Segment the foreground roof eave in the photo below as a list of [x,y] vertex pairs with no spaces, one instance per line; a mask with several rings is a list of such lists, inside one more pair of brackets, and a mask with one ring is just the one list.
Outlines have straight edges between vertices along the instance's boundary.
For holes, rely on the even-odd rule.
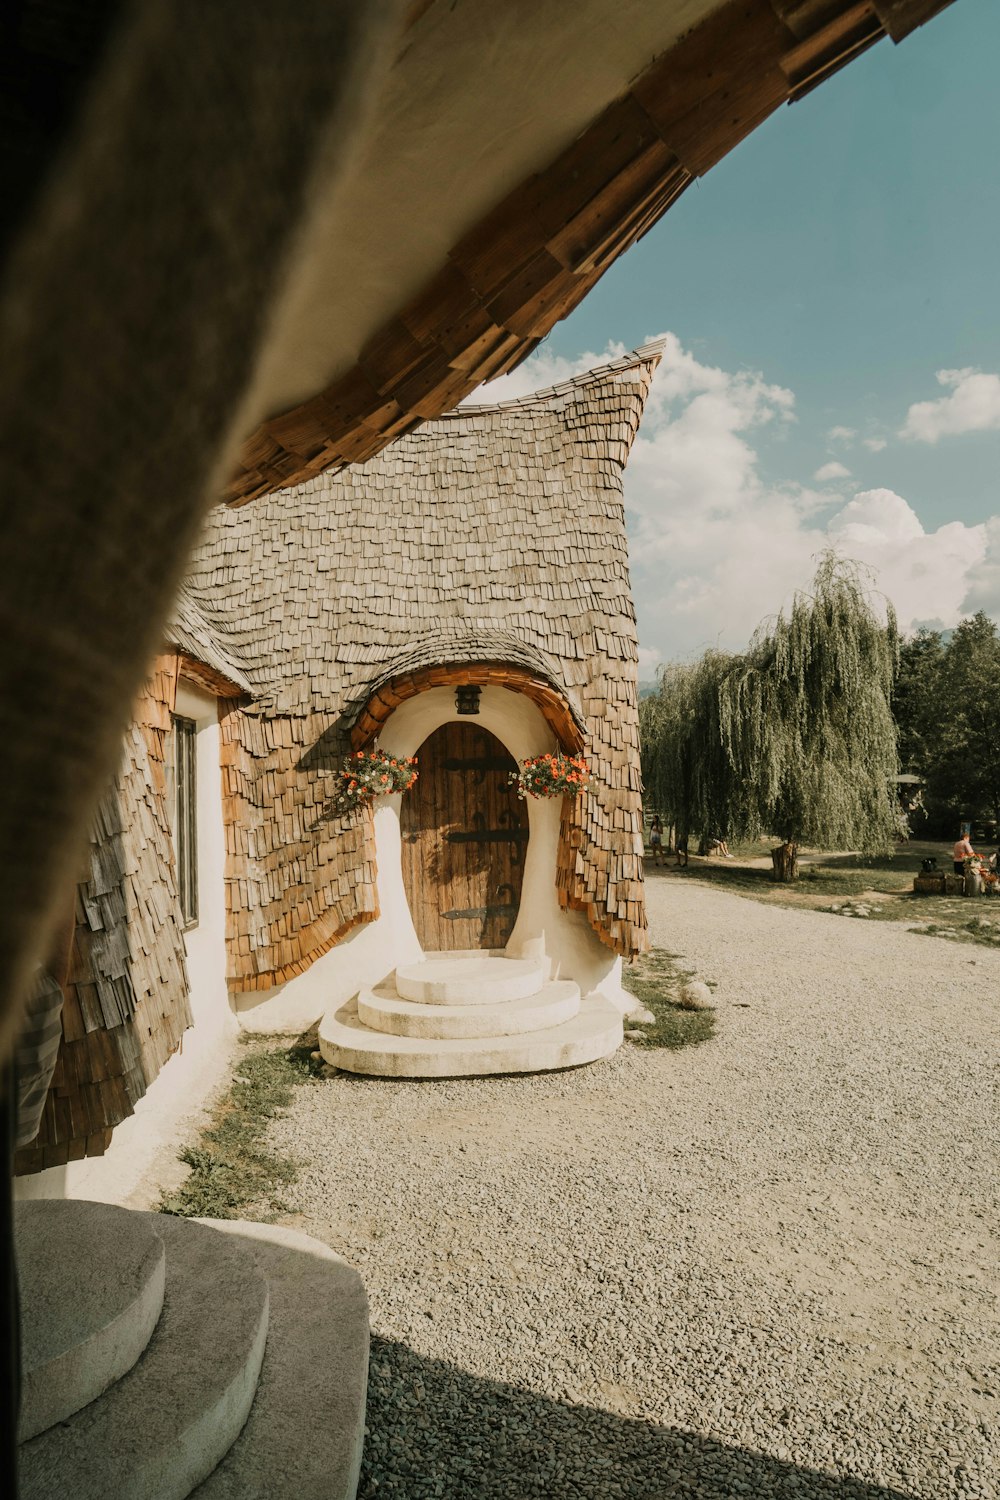
[[[585,296],[613,262],[652,227],[693,181],[703,175],[782,104],[794,102],[884,36],[898,42],[953,0],[834,0],[805,4],[800,0],[678,0],[632,11],[652,62],[635,76],[602,72],[599,57],[584,68],[591,118],[559,149],[559,112],[544,99],[535,114],[535,132],[549,143],[549,157],[505,187],[497,177],[494,205],[432,252],[425,237],[421,254],[423,285],[406,291],[389,317],[372,302],[368,320],[331,330],[327,347],[318,332],[330,291],[356,279],[362,292],[401,283],[377,272],[380,247],[399,237],[384,235],[369,246],[364,234],[390,209],[404,228],[408,220],[396,200],[395,162],[405,157],[410,181],[422,147],[426,150],[422,221],[443,215],[456,225],[458,190],[442,195],[441,159],[475,196],[511,136],[510,123],[481,149],[470,186],[467,139],[435,121],[435,130],[406,141],[409,153],[390,150],[392,119],[403,125],[412,100],[405,85],[421,83],[415,59],[441,48],[435,72],[443,106],[453,104],[443,57],[475,42],[469,10],[433,4],[411,11],[412,46],[402,50],[392,79],[401,113],[387,109],[379,152],[357,186],[360,202],[340,215],[355,235],[339,242],[340,257],[315,255],[281,348],[282,368],[261,381],[261,402],[276,412],[247,439],[224,499],[233,506],[373,456],[392,440],[461,403],[486,380],[515,368]],[[301,369],[304,350],[328,375],[312,396],[289,405],[288,372]],[[630,28],[594,0],[590,44],[599,34],[611,48]],[[597,73],[608,88],[600,99],[592,90]],[[451,87],[460,92],[469,71],[459,70]],[[535,22],[544,27],[547,11],[540,7]],[[367,245],[372,265],[358,260]]]

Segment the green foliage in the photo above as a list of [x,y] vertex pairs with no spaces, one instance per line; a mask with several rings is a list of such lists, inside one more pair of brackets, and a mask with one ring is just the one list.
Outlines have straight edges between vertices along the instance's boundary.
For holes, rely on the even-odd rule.
[[924,773],[939,732],[940,711],[946,694],[945,646],[940,632],[921,629],[912,637],[902,642],[892,705],[898,729],[900,766],[904,771]]
[[1000,643],[995,622],[982,612],[960,623],[946,643],[941,633],[921,631],[903,644],[894,708],[900,727],[900,744],[905,766],[926,777],[928,806],[941,833],[955,833],[960,819],[986,816],[1000,821]]
[[676,966],[675,955],[656,948],[623,969],[623,984],[655,1017],[654,1023],[642,1026],[642,1039],[634,1039],[637,1046],[675,1049],[709,1040],[715,1031],[715,1018],[712,1010],[691,1010],[680,1006],[677,1002],[680,987],[689,976]]
[[859,566],[828,552],[821,558],[811,594],[797,594],[790,611],[761,626],[742,657],[710,652],[692,666],[671,666],[662,672],[659,693],[642,705],[643,771],[651,801],[685,833],[692,830],[734,838],[755,838],[772,831],[793,843],[805,841],[827,848],[857,848],[870,854],[889,850],[898,828],[894,781],[898,768],[896,731],[890,707],[899,645],[891,605],[886,624],[878,617]]
[[745,658],[720,684],[720,720],[726,749],[742,792],[735,805],[741,834],[772,830],[794,843],[805,841],[827,849],[855,847],[868,854],[889,850],[899,828],[894,784],[898,769],[896,727],[890,710],[899,645],[891,605],[886,625],[876,615],[859,567],[829,552],[821,559],[811,595],[796,594],[790,612],[757,631]]
[[317,1068],[305,1046],[276,1050],[249,1050],[240,1060],[237,1075],[196,1146],[183,1149],[179,1157],[193,1169],[179,1190],[162,1198],[159,1211],[186,1217],[238,1218],[252,1205],[256,1214],[282,1211],[279,1191],[294,1182],[299,1168],[295,1161],[273,1154],[264,1143],[268,1123],[290,1105],[294,1087],[317,1077]]
[[678,838],[685,839],[691,831],[717,831],[721,837],[730,831],[731,804],[738,793],[733,768],[724,746],[719,720],[719,686],[739,658],[711,650],[693,664],[671,663],[660,669],[658,693],[640,702],[640,735],[643,781],[648,796],[668,824],[674,825]]

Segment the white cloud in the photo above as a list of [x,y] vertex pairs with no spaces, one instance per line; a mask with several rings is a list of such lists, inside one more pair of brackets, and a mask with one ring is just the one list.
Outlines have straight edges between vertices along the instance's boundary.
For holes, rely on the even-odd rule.
[[887,440],[880,437],[871,437],[863,440],[864,445],[870,452],[877,453],[883,451],[887,446]]
[[890,489],[876,489],[858,493],[828,524],[827,535],[843,554],[870,564],[877,574],[879,589],[892,600],[904,629],[914,629],[917,623],[931,616],[953,626],[967,609],[967,598],[973,578],[986,560],[990,542],[986,526],[951,522],[928,533],[907,501]]
[[819,468],[813,476],[815,481],[822,483],[834,480],[850,477],[851,471],[841,463],[837,461],[830,461]]
[[855,429],[841,425],[836,425],[830,429],[827,435],[828,440],[832,442],[839,442],[850,443],[855,439],[856,435]]
[[[849,501],[822,487],[825,477],[849,478],[841,464],[835,477],[827,464],[816,473],[817,487],[797,483],[771,484],[762,476],[757,441],[795,420],[794,394],[753,371],[730,372],[699,362],[673,334],[669,335],[624,478],[640,642],[640,677],[648,681],[660,661],[693,655],[710,645],[742,650],[756,626],[789,602],[795,590],[808,587],[818,554],[829,545],[874,569],[878,588],[893,601],[904,630],[933,619],[944,629],[978,607],[1000,616],[1000,516],[980,526],[954,522],[928,532],[906,499],[888,488],[859,491]],[[563,380],[623,351],[616,344],[599,355],[588,353],[573,361],[542,354],[486,389],[490,400],[505,399]]]
[[535,391],[559,384],[600,364],[629,352],[624,345],[611,342],[601,354],[586,352],[573,359],[556,355],[545,349],[541,349],[510,374],[504,375],[480,387],[463,401],[461,405],[489,405],[504,401],[518,399]]
[[[888,489],[862,490],[845,504],[827,490],[799,484],[771,484],[763,478],[756,444],[767,429],[794,419],[794,394],[753,372],[731,373],[701,364],[671,338],[655,381],[624,480],[641,645],[666,659],[694,654],[709,645],[741,650],[758,624],[788,603],[795,589],[808,587],[818,554],[829,545],[874,569],[878,588],[893,601],[904,630],[932,617],[952,626],[969,610],[970,589],[1000,606],[1000,517],[994,529],[955,522],[927,532],[905,498]],[[841,465],[819,469],[815,481],[849,477]]]
[[900,436],[935,444],[940,437],[984,430],[1000,428],[1000,375],[981,372],[968,368],[959,370],[939,370],[936,376],[938,383],[951,393],[935,400],[916,403],[910,406]]
[[638,674],[640,682],[645,682],[654,680],[657,668],[663,662],[659,651],[655,648],[644,647],[640,646],[638,653]]

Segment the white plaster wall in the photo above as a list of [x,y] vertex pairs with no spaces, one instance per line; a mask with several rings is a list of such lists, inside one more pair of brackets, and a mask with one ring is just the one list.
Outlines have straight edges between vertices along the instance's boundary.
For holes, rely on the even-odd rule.
[[[401,876],[400,795],[376,800],[375,827],[380,915],[315,962],[303,975],[268,991],[248,992],[235,997],[241,1024],[249,1030],[272,1032],[305,1031],[329,1010],[351,998],[360,988],[381,982],[401,963],[421,954]],[[625,1012],[636,1003],[621,987],[621,960],[597,938],[583,914],[560,909],[555,882],[561,799],[528,799],[529,833],[519,914],[506,950],[511,954],[546,955],[552,977],[573,978],[585,994],[599,988]],[[555,737],[537,706],[521,694],[495,687],[484,688],[476,720],[456,714],[454,688],[443,687],[426,691],[402,704],[387,721],[379,738],[382,748],[397,756],[412,756],[429,735],[446,722],[476,723],[492,732],[518,761],[558,748]]]
[[197,802],[198,922],[184,933],[194,1028],[201,1046],[209,1046],[211,1037],[237,1030],[228,997],[226,978],[225,833],[222,812],[222,782],[217,698],[183,679],[179,680],[175,713],[196,722]]
[[217,698],[183,681],[179,683],[175,712],[196,722],[198,887],[200,920],[184,934],[194,1025],[183,1035],[180,1051],[168,1060],[131,1117],[116,1127],[107,1154],[15,1180],[17,1198],[70,1197],[146,1206],[157,1199],[160,1188],[180,1181],[187,1171],[177,1160],[177,1151],[192,1139],[216,1093],[229,1081],[239,1029],[228,998],[226,982],[224,867],[225,855]]

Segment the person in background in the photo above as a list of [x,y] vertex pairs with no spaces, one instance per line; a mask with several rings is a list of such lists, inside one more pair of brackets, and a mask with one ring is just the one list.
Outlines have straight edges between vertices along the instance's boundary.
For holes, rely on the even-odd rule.
[[649,837],[650,848],[654,863],[658,865],[665,862],[663,856],[663,827],[661,819],[657,813],[653,818],[650,826]]
[[958,875],[965,875],[964,860],[968,857],[974,857],[976,853],[967,834],[963,833],[955,844],[953,849],[954,873]]

